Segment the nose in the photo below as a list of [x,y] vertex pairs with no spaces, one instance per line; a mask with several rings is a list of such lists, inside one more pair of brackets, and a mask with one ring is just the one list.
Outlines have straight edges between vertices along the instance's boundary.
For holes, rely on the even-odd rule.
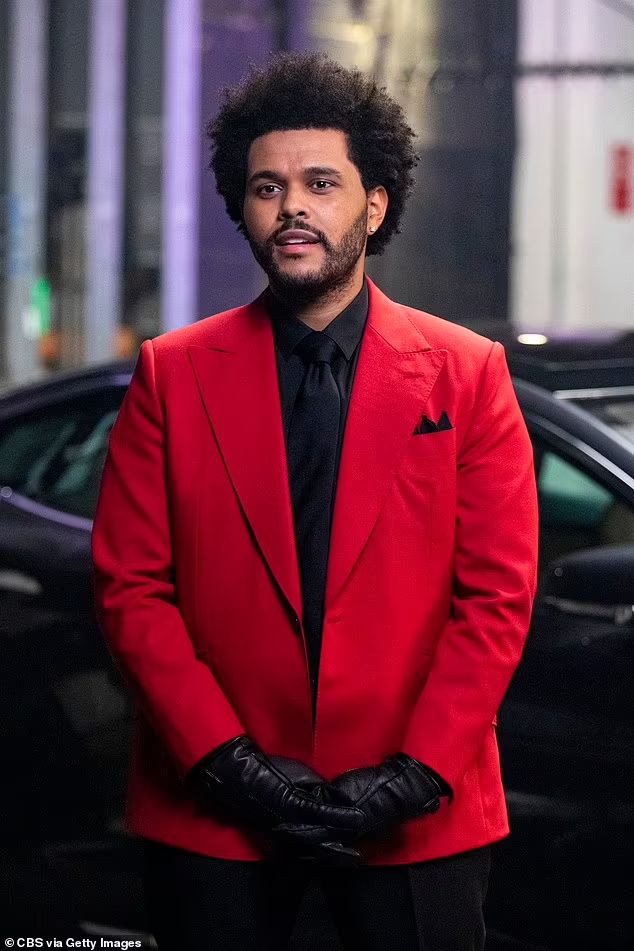
[[279,206],[279,218],[282,220],[306,217],[307,213],[304,198],[304,191],[300,184],[294,184],[288,183]]

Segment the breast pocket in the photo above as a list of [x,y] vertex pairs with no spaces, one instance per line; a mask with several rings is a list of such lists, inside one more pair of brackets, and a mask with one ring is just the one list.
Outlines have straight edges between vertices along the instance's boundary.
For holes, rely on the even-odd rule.
[[395,489],[407,509],[411,527],[424,533],[428,555],[433,558],[450,549],[454,535],[456,503],[456,462],[454,429],[426,434],[411,436],[395,476]]
[[455,444],[455,429],[412,435],[409,439],[399,470],[412,479],[429,484],[442,486],[447,479],[453,484],[455,480],[456,457]]

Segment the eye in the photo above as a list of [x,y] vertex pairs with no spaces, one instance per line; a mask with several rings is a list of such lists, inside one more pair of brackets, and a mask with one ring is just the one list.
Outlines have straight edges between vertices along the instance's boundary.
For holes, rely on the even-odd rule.
[[280,186],[273,183],[267,183],[257,188],[257,194],[264,197],[273,196],[280,190]]
[[333,186],[332,182],[325,180],[316,180],[311,183],[312,187],[319,191],[324,191],[328,190]]

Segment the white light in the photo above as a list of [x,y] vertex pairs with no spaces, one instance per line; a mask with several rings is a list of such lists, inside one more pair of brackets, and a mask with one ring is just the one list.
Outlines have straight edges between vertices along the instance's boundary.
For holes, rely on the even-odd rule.
[[520,333],[517,339],[519,343],[526,345],[530,345],[534,346],[547,344],[549,338],[543,334],[537,333]]

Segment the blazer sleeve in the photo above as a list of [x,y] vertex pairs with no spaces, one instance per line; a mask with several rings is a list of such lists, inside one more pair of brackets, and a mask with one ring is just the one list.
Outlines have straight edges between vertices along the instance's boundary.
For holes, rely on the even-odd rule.
[[166,746],[183,776],[199,759],[221,743],[245,732],[240,722],[209,667],[197,658],[175,596],[165,468],[163,415],[157,389],[155,357],[152,340],[143,342],[134,372],[111,433],[92,532],[93,575],[97,618],[110,650],[129,687],[135,701]]
[[502,345],[494,343],[483,369],[468,428],[458,453],[456,530],[453,593],[448,621],[437,644],[430,671],[406,728],[403,750],[435,770],[454,788],[477,756],[520,659],[528,629],[536,584],[538,524],[536,491],[532,447],[512,385]]

